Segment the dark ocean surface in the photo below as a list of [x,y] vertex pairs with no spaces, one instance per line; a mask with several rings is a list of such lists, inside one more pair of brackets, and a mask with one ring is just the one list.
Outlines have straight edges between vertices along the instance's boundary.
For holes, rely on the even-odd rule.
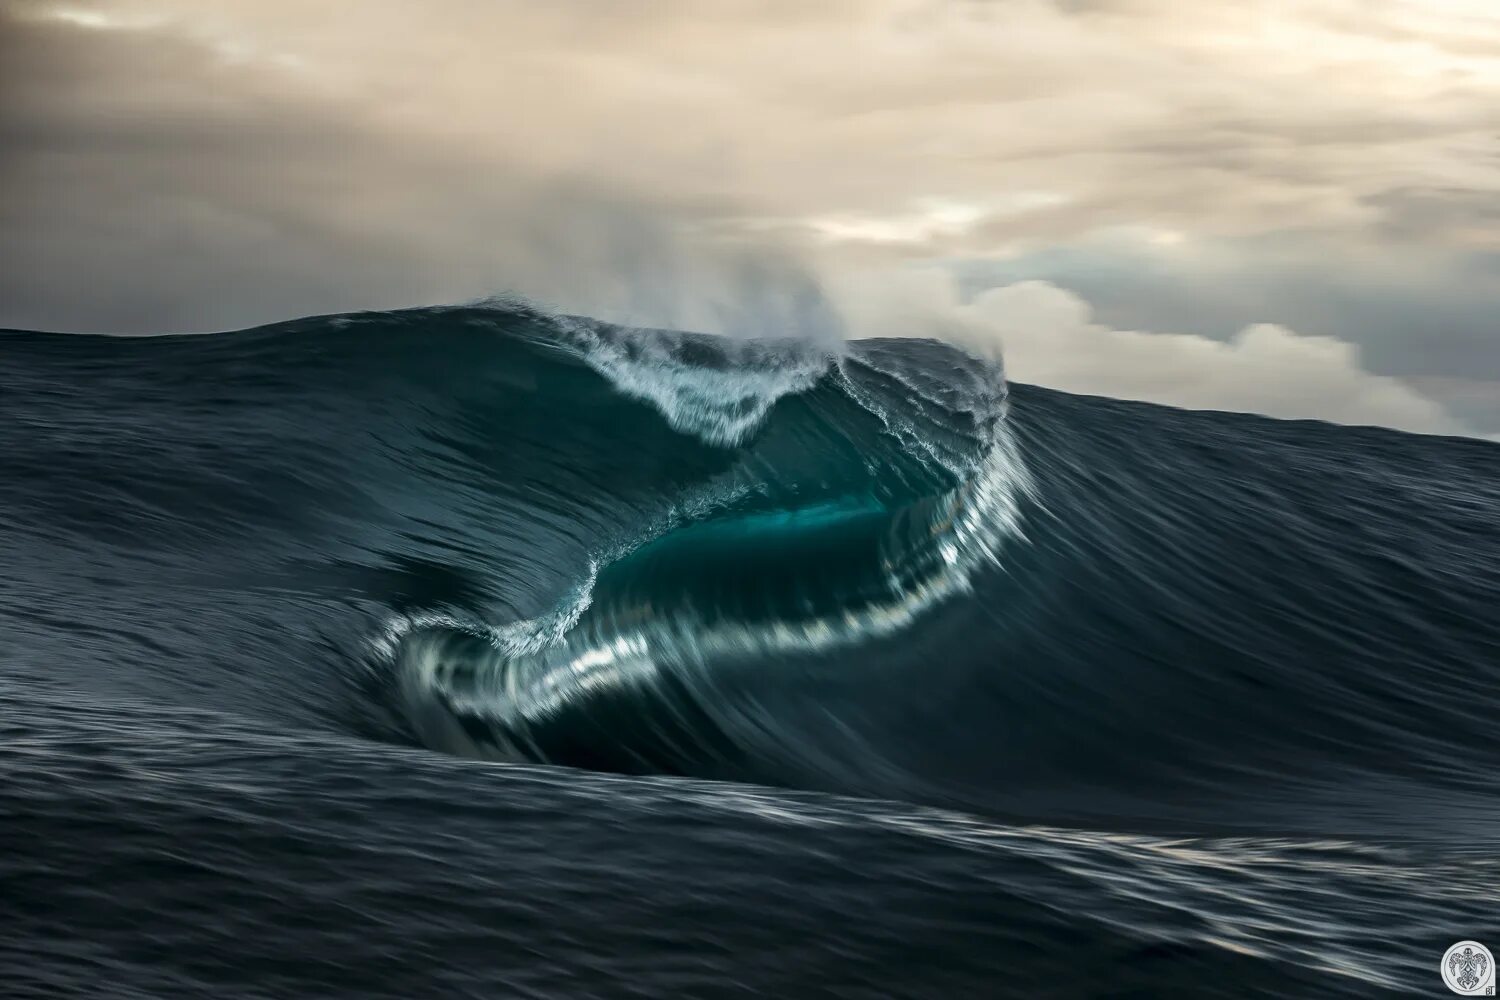
[[1453,941],[1500,939],[1500,444],[1168,408],[1006,385],[998,367],[927,339],[816,345],[639,331],[500,305],[316,318],[213,336],[136,338],[0,332],[0,996],[27,997],[1442,997],[1438,963]]

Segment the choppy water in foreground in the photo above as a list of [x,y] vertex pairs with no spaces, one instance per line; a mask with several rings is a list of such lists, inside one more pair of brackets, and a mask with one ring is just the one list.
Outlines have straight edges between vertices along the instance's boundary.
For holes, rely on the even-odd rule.
[[1443,996],[1436,966],[1454,940],[1500,941],[1500,445],[1168,408],[1007,386],[997,368],[931,341],[729,342],[491,307],[320,317],[229,335],[135,339],[0,333],[0,975],[6,996],[1193,996]]

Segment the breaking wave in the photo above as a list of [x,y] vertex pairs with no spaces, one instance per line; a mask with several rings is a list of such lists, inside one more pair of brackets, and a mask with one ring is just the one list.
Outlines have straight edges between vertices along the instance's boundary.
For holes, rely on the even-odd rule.
[[[939,603],[969,591],[974,573],[998,563],[1004,543],[1020,534],[1019,502],[1028,478],[1005,425],[1005,384],[999,367],[955,354],[933,394],[882,364],[881,345],[867,345],[835,358],[808,344],[727,341],[654,331],[608,329],[574,320],[566,325],[568,338],[617,391],[652,402],[672,428],[736,452],[735,465],[662,530],[599,566],[559,608],[542,618],[497,627],[403,622],[396,654],[406,713],[426,743],[455,752],[550,760],[548,728],[602,696],[651,691],[670,703],[676,726],[653,725],[615,748],[646,768],[701,753],[733,723],[718,716],[720,683],[728,672],[849,649],[894,635]],[[782,398],[802,394],[802,405],[777,411],[771,428],[761,427]],[[776,721],[759,717],[752,724],[765,729]],[[796,462],[775,461],[795,448]]]

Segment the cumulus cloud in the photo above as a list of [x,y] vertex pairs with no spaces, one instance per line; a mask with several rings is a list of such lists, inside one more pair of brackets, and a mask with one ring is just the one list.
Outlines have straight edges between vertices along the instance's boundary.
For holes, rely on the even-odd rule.
[[1046,280],[1077,292],[1093,306],[1099,321],[1126,330],[1186,330],[1223,341],[1256,322],[1275,322],[1307,335],[1328,336],[1358,344],[1364,365],[1374,371],[1411,378],[1500,378],[1500,254],[1467,254],[1395,242],[1356,248],[1316,234],[1288,233],[1229,241],[1188,238],[1172,241],[1154,233],[1122,231],[1076,242],[1055,244],[1007,259],[969,260],[954,266],[969,294],[1027,279]]
[[1306,336],[1270,323],[1247,326],[1227,342],[1190,334],[1117,330],[1094,321],[1089,304],[1074,293],[1047,282],[1027,281],[987,290],[972,299],[962,300],[948,275],[929,270],[872,285],[847,288],[839,300],[858,317],[857,325],[887,335],[903,335],[915,330],[937,330],[943,336],[983,353],[1002,354],[1010,378],[1075,392],[1158,402],[1193,409],[1231,410],[1385,426],[1426,433],[1461,434],[1470,430],[1440,405],[1399,380],[1364,370],[1356,346],[1330,337]]

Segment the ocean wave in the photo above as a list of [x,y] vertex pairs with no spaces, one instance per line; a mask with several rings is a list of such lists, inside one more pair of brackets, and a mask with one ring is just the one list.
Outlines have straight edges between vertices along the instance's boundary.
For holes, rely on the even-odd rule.
[[921,338],[821,345],[626,330],[510,304],[310,318],[214,336],[130,338],[0,333],[0,709],[1,827],[1,960],[22,993],[97,995],[101,980],[140,995],[480,992],[708,994],[733,981],[775,996],[810,989],[864,996],[1116,992],[1205,996],[1407,996],[1437,988],[1442,949],[1465,935],[1493,942],[1495,830],[1500,829],[1499,451],[1494,443],[1156,407],[1007,384],[998,365]]
[[[633,331],[506,305],[311,318],[230,335],[131,339],[8,334],[0,505],[11,528],[10,583],[1,595],[18,646],[123,697],[171,700],[470,756],[838,791],[1102,829],[1210,828],[1231,815],[1236,829],[1464,831],[1484,826],[1496,809],[1489,724],[1500,705],[1493,609],[1500,591],[1494,444],[1081,398],[1007,383],[998,365],[921,338],[822,345]],[[151,668],[119,668],[120,648]],[[170,593],[173,614],[141,601]],[[89,385],[87,405],[58,385]]]
[[[908,627],[933,606],[970,590],[973,574],[998,562],[1002,545],[1021,536],[1020,498],[1028,488],[1028,475],[1004,424],[1005,385],[999,368],[964,358],[968,392],[934,398],[878,363],[878,350],[834,360],[813,345],[791,342],[739,343],[654,331],[622,330],[569,319],[564,333],[619,392],[653,402],[671,427],[738,452],[736,476],[723,477],[710,490],[737,483],[732,500],[704,503],[591,572],[590,579],[554,611],[538,619],[487,628],[436,620],[405,624],[395,656],[406,714],[426,744],[457,753],[549,760],[544,741],[533,734],[569,712],[587,711],[588,700],[632,688],[692,701],[671,711],[711,721],[722,704],[715,691],[723,672],[782,658],[815,656],[880,640]],[[861,472],[835,489],[814,490],[772,465],[748,439],[782,398],[814,390],[805,407],[780,417],[809,474],[824,478],[828,466],[848,461],[854,441],[840,433],[862,423]],[[890,453],[916,460],[921,472],[890,483],[880,458]],[[680,727],[672,737],[691,753],[705,737]]]

